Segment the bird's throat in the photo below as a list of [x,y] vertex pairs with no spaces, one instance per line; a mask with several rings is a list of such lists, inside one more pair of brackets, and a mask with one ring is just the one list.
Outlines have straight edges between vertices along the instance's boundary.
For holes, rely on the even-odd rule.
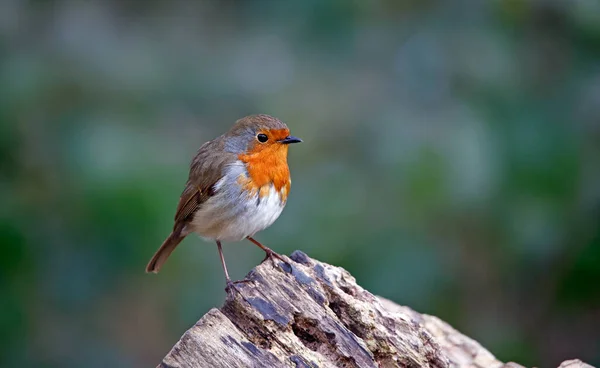
[[272,184],[277,191],[282,194],[282,199],[285,201],[291,185],[290,174],[287,159],[288,145],[276,144],[265,148],[257,152],[246,154],[241,154],[237,157],[245,164],[248,174],[248,179],[243,185],[248,189],[252,191],[258,191],[259,195],[265,192],[262,188]]

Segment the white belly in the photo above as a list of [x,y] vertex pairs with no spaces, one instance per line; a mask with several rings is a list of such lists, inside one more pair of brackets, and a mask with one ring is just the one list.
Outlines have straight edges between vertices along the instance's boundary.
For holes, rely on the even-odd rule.
[[242,189],[236,183],[238,172],[237,168],[231,168],[229,173],[215,185],[216,194],[205,202],[195,214],[187,230],[195,232],[206,239],[226,241],[239,241],[269,227],[280,215],[286,203],[281,200],[281,196],[271,183],[267,194],[261,198],[258,191],[252,195]]

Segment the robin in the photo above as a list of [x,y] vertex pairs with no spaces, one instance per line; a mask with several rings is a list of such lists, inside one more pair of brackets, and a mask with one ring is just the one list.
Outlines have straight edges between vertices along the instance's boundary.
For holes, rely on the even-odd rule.
[[215,240],[228,287],[232,285],[227,269],[222,250],[221,241],[240,241],[246,238],[266,252],[265,260],[276,258],[284,261],[282,257],[253,238],[256,233],[269,227],[280,215],[286,203],[291,184],[290,174],[287,162],[288,145],[303,141],[291,135],[287,126],[277,118],[264,114],[248,116],[238,120],[228,132],[202,145],[191,163],[189,177],[178,204],[175,216],[173,230],[154,255],[146,267],[146,272],[157,273],[178,244],[189,234],[196,233],[206,240]]

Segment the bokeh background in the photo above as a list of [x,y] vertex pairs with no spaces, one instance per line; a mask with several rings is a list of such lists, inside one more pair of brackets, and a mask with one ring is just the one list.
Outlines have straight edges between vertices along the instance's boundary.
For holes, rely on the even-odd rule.
[[[200,144],[226,131],[236,119],[256,112],[281,117],[305,143],[290,148],[290,163],[294,182],[286,210],[277,223],[257,238],[283,254],[299,249],[320,260],[347,268],[368,290],[447,321],[491,350],[500,360],[549,367],[574,356],[600,365],[600,2],[595,0],[423,1],[182,1],[1,1],[0,8],[0,367],[154,367],[187,328],[225,298],[224,281],[215,246],[190,236],[157,276],[144,274],[145,264],[170,231],[177,201],[186,179],[189,161]],[[225,255],[234,278],[242,278],[265,254],[248,242],[225,244]]]

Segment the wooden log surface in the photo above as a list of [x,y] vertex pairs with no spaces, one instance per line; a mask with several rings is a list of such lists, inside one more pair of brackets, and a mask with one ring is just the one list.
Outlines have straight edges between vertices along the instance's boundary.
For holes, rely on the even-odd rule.
[[[333,367],[426,367],[519,368],[519,364],[501,362],[477,342],[457,331],[437,317],[419,313],[372,294],[357,285],[355,279],[345,270],[310,258],[298,250],[288,258],[288,263],[266,261],[251,271],[247,277],[250,282],[237,284],[237,291],[231,291],[221,309],[213,308],[185,333],[166,356],[159,367],[295,367],[300,368]],[[576,359],[561,364],[560,368],[586,368],[592,367]]]

